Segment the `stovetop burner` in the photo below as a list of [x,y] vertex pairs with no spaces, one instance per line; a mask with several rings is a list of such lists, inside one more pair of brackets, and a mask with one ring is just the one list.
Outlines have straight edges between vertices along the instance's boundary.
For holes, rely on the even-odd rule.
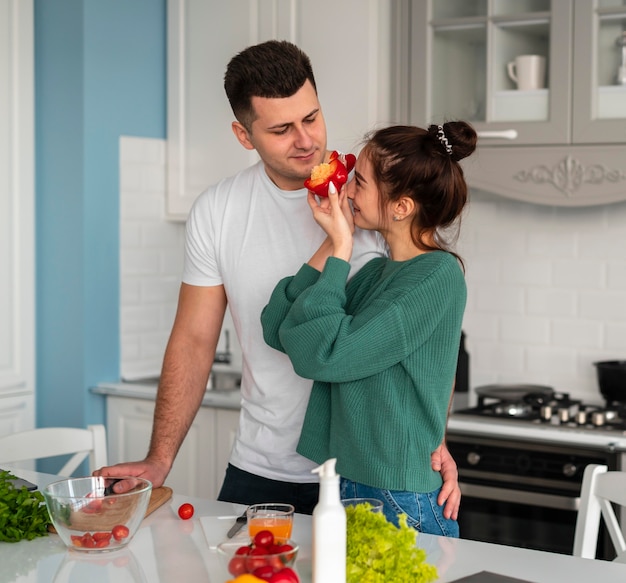
[[[454,411],[459,414],[499,419],[511,419],[516,421],[565,426],[592,430],[596,429],[626,431],[626,403],[607,403],[603,406],[587,404],[578,399],[574,399],[567,393],[554,391],[548,387],[539,387],[531,385],[505,387],[499,384],[477,388],[478,401],[476,407]],[[522,387],[528,387],[527,392],[522,391]]]

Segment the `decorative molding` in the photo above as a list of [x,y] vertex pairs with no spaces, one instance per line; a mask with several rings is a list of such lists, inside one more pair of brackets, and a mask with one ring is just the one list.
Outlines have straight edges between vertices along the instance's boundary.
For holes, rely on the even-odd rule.
[[594,164],[586,167],[583,163],[569,155],[551,169],[544,165],[540,165],[528,170],[522,170],[512,177],[521,182],[532,182],[536,184],[543,184],[547,183],[552,185],[566,196],[571,197],[584,184],[601,184],[605,181],[615,183],[626,179],[626,173],[620,170],[610,169],[602,164]]

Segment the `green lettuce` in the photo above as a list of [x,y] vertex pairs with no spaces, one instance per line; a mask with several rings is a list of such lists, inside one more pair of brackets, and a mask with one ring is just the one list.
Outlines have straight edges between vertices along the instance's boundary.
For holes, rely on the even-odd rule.
[[28,491],[26,487],[15,488],[12,481],[15,476],[6,471],[0,471],[0,542],[17,542],[23,539],[30,540],[42,536],[47,536],[50,520],[43,495],[38,491]]
[[439,578],[436,567],[425,562],[426,552],[416,546],[417,532],[407,525],[406,514],[399,517],[399,528],[388,521],[383,513],[374,513],[366,503],[346,508],[347,522],[347,583],[429,583]]

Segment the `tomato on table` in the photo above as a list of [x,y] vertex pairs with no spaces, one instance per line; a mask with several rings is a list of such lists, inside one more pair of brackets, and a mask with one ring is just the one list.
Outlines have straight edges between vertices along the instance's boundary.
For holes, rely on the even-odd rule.
[[194,508],[192,504],[188,503],[183,503],[178,509],[178,514],[181,519],[186,520],[190,519],[194,513]]

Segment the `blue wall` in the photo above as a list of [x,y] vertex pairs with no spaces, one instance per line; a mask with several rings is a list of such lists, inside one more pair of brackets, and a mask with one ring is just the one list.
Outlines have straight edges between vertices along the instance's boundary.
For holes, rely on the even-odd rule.
[[35,0],[36,209],[37,395],[37,426],[69,425],[80,426],[104,421],[103,398],[89,394],[89,388],[103,381],[119,380],[119,136],[126,135],[163,139],[166,135],[166,0]]

